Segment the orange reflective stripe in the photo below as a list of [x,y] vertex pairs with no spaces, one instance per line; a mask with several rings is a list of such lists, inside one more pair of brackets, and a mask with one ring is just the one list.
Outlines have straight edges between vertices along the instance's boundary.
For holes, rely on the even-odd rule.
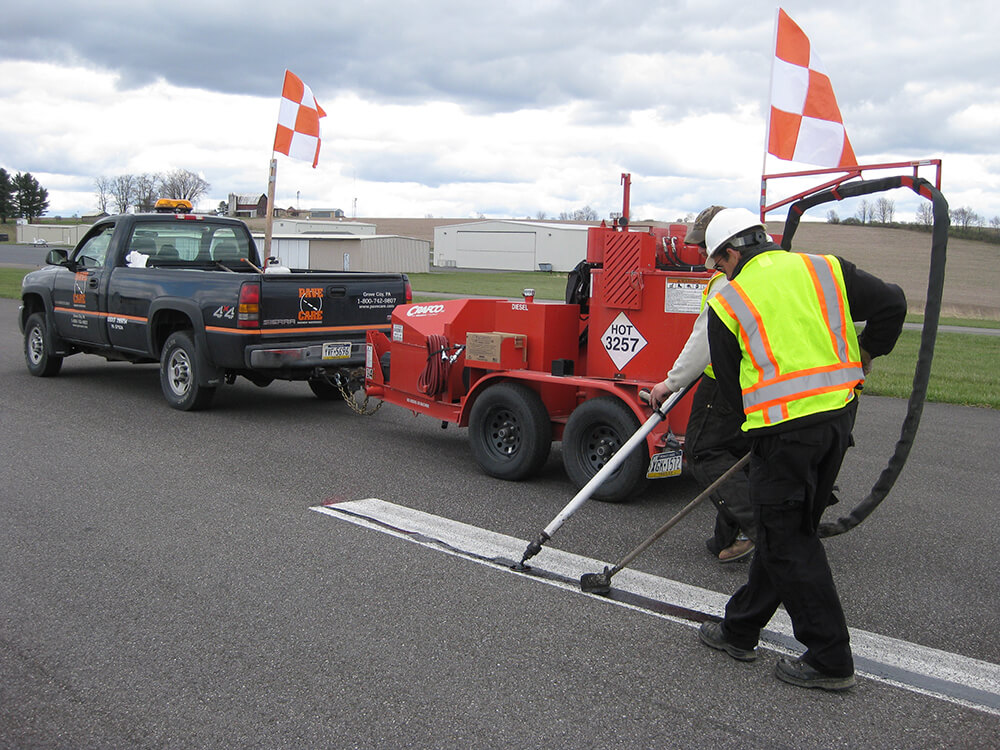
[[734,310],[727,298],[726,291],[733,288],[732,282],[727,288],[721,291],[714,297],[725,310],[732,319],[738,323],[738,333],[743,342],[743,347],[750,359],[752,364],[758,373],[758,380],[763,379],[764,375],[764,371],[754,354],[750,337],[746,328],[741,322],[740,318]]
[[830,327],[828,322],[830,317],[826,294],[817,275],[816,267],[808,259],[803,256],[803,261],[814,287],[818,300],[821,309],[823,321],[827,324],[827,330],[829,334],[833,350],[837,352],[838,348],[837,336]]
[[[844,359],[849,359],[849,354],[848,345],[846,337],[846,330],[848,325],[853,323],[847,319],[847,311],[844,299],[846,296],[846,290],[841,294],[840,284],[836,284],[837,290],[835,297],[840,324],[840,334],[837,338],[845,346]],[[826,264],[830,272],[831,278],[836,279],[831,258],[824,256],[820,256]]]
[[833,267],[831,258],[827,256],[801,255],[803,261],[814,286],[825,324],[830,335],[832,348],[840,361],[846,361],[849,355],[845,333],[848,322],[842,289]]
[[750,395],[759,390],[779,385],[784,382],[798,380],[813,375],[843,370],[849,370],[858,368],[861,366],[860,362],[856,363],[848,362],[846,363],[839,363],[796,371],[794,373],[784,374],[768,380],[758,382],[742,391],[745,396]]
[[[760,403],[753,406],[747,406],[745,410],[747,414],[756,411],[765,411],[764,422],[769,423],[767,411],[779,407],[782,411],[783,419],[787,419],[788,415],[788,406],[789,400],[784,398]],[[830,384],[832,385],[823,386],[800,392],[793,400],[799,400],[811,396],[819,395],[843,389],[843,385],[839,384]],[[853,390],[849,390],[845,395],[845,403],[849,401],[853,395]]]
[[773,365],[775,376],[780,378],[781,369],[776,357],[774,356],[768,335],[759,312],[746,295],[742,288],[736,289],[740,295],[745,301],[753,316],[756,322],[762,343],[768,359]]
[[833,367],[828,367],[802,372],[797,372],[780,382],[771,382],[756,385],[751,393],[748,389],[743,391],[743,402],[746,409],[754,409],[763,403],[767,404],[783,402],[788,403],[806,398],[810,394],[824,393],[833,390],[847,388],[853,389],[863,378],[862,367],[851,364],[841,364]]

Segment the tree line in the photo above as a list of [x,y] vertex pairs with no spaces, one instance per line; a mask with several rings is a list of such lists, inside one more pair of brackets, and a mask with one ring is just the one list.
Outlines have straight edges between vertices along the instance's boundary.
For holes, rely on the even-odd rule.
[[193,206],[207,194],[211,187],[209,183],[197,174],[185,169],[176,169],[170,172],[160,173],[126,174],[115,176],[100,176],[95,179],[95,194],[99,211],[107,214],[109,207],[113,208],[115,213],[127,213],[131,207],[140,212],[153,211],[156,201],[161,198],[182,199],[190,200]]
[[5,223],[11,218],[24,218],[30,221],[43,215],[48,209],[48,191],[40,185],[36,178],[29,173],[17,173],[13,177],[4,169],[0,167],[0,222]]
[[[872,202],[864,198],[859,202],[855,215],[842,220],[834,210],[827,211],[827,223],[860,224],[895,224],[895,208],[894,201],[885,197],[880,197]],[[969,207],[949,208],[950,227],[968,236],[978,229],[980,234],[987,224],[986,218]],[[914,222],[918,227],[929,229],[934,224],[933,208],[930,202],[922,202],[917,209]],[[988,223],[995,233],[1000,234],[1000,216],[994,216]]]

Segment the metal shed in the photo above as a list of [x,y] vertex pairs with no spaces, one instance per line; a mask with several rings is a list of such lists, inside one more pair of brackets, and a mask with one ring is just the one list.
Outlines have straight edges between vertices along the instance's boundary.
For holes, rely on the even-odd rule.
[[41,240],[53,245],[65,245],[71,247],[75,246],[90,228],[90,225],[80,224],[69,225],[35,224],[20,223],[19,221],[16,227],[15,239],[17,243],[26,244]]
[[445,267],[531,271],[536,270],[566,271],[571,270],[586,257],[587,237],[587,225],[579,225],[507,220],[489,220],[462,224],[455,224],[437,227],[434,231],[434,266]]
[[[280,258],[284,265],[293,268],[307,268],[311,269],[416,273],[424,273],[430,271],[430,242],[423,240],[393,235],[342,235],[293,233],[272,236],[271,255]],[[253,234],[258,246],[263,251],[263,234]]]
[[282,219],[277,218],[273,220],[272,229],[272,234],[335,234],[376,235],[376,224],[354,221],[326,220],[321,219],[315,220]]

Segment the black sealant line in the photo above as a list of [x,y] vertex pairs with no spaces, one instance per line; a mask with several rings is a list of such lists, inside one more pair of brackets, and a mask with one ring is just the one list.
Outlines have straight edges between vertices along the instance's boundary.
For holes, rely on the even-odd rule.
[[[1000,695],[940,678],[920,674],[864,657],[855,656],[854,660],[856,669],[870,676],[909,686],[928,693],[940,695],[1000,712]],[[434,537],[397,527],[366,515],[337,507],[337,503],[329,503],[324,506],[346,516],[358,518],[397,534],[406,536],[419,543],[441,549],[454,555],[490,565],[503,567],[521,576],[580,587],[579,579],[528,565],[523,565],[511,559],[500,557],[490,557],[457,547]],[[638,594],[618,589],[612,588],[608,594],[589,593],[580,589],[580,593],[596,598],[609,600],[655,614],[673,617],[693,622],[718,621],[718,617],[699,611],[671,604]],[[762,632],[761,641],[777,650],[800,654],[803,648],[795,638],[770,630]]]

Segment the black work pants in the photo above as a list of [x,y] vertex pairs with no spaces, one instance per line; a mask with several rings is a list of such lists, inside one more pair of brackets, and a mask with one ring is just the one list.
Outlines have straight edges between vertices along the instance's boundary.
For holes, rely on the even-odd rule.
[[848,676],[854,672],[846,622],[824,549],[817,532],[822,514],[830,501],[832,489],[851,438],[857,399],[827,421],[800,429],[753,438],[750,468],[750,494],[758,524],[756,554],[750,565],[748,580],[728,602],[722,630],[733,644],[748,649],[756,645],[762,628],[769,622],[780,603],[784,605],[791,619],[795,638],[807,648],[802,659],[813,668],[832,676]]
[[[725,473],[732,465],[749,451],[751,441],[741,429],[744,418],[743,412],[734,410],[722,395],[714,378],[704,375],[695,392],[685,437],[685,448],[689,467],[696,480],[704,489]],[[749,487],[746,471],[737,473],[709,496],[718,511],[713,538],[708,543],[709,550],[716,554],[733,543],[741,530],[750,538],[756,540],[754,516],[749,497]]]

